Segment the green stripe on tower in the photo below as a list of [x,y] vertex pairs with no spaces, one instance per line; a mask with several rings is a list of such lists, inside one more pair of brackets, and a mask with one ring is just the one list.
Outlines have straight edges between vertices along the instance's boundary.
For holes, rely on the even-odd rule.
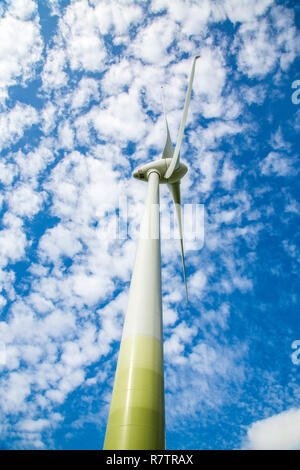
[[165,448],[164,388],[163,361],[163,352],[162,343],[154,338],[141,335],[124,339],[121,344],[116,374],[104,445],[104,450],[161,450]]

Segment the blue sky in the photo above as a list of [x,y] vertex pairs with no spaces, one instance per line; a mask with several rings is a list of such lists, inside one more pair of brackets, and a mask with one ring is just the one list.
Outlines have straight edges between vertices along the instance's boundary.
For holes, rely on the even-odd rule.
[[[187,126],[181,153],[190,170],[182,182],[182,204],[204,204],[205,236],[203,248],[186,241],[186,264],[190,303],[186,304],[178,241],[162,239],[162,258],[167,441],[167,449],[300,449],[300,371],[299,284],[299,169],[298,160],[300,117],[299,35],[300,13],[298,1],[246,0],[155,0],[149,1],[113,0],[9,0],[0,4],[0,335],[0,448],[5,449],[102,449],[136,243],[136,237],[102,236],[105,229],[112,233],[120,205],[126,201],[129,225],[138,228],[146,187],[131,177],[132,169],[162,152],[165,136],[160,90],[163,85],[171,135],[175,144],[193,56],[199,53]],[[162,220],[172,206],[166,187],[161,187]]]

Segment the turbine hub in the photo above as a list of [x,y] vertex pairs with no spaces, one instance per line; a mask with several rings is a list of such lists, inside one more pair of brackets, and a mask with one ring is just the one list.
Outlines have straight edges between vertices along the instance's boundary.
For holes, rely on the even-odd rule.
[[160,175],[159,183],[173,183],[179,180],[187,173],[188,169],[184,163],[180,161],[179,166],[175,169],[170,178],[166,179],[164,176],[169,166],[172,159],[170,158],[165,158],[153,161],[142,166],[133,171],[133,177],[139,180],[147,182],[150,172],[155,171]]

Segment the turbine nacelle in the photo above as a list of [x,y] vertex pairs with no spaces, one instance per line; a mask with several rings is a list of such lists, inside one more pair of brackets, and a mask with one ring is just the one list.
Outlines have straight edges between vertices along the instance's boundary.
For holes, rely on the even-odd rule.
[[160,180],[159,178],[159,183],[170,183],[170,184],[178,182],[187,172],[188,170],[187,166],[182,162],[180,161],[178,166],[175,169],[170,177],[167,180],[165,177],[166,172],[170,164],[171,164],[172,158],[165,158],[157,160],[148,163],[137,169],[133,172],[133,177],[139,180],[147,182],[150,171],[155,171],[159,174]]

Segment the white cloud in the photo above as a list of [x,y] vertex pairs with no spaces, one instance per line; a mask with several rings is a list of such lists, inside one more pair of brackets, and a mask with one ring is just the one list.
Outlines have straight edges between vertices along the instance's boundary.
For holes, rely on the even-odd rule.
[[108,98],[101,104],[101,108],[95,107],[86,115],[86,119],[92,124],[98,135],[99,139],[106,137],[114,141],[136,141],[142,139],[146,131],[145,118],[142,108],[135,90],[130,90],[129,93],[121,93],[117,96],[112,96]]
[[96,327],[93,325],[87,325],[84,329],[80,338],[77,344],[71,341],[64,344],[62,357],[62,361],[68,365],[75,367],[80,367],[85,364],[91,363],[97,360],[99,356],[100,352],[99,345],[97,342],[97,336]]
[[258,16],[263,15],[269,6],[273,4],[273,0],[226,0],[224,3],[224,9],[230,21],[234,23],[239,22],[250,22],[256,20]]
[[259,166],[263,175],[270,176],[274,175],[277,176],[287,176],[295,174],[296,171],[294,167],[294,158],[288,157],[283,154],[279,152],[274,152],[272,151],[260,162]]
[[22,229],[22,221],[18,218],[10,214],[5,214],[4,219],[3,217],[4,227],[0,232],[0,265],[5,266],[9,262],[14,262],[18,260],[24,256],[25,252],[25,248],[27,244],[26,236]]
[[18,423],[17,428],[22,431],[33,432],[41,431],[49,427],[50,424],[48,420],[42,419],[32,420],[34,419],[24,419]]
[[188,36],[191,35],[196,35],[200,36],[205,34],[208,23],[212,20],[221,19],[222,15],[224,18],[224,13],[219,9],[217,4],[213,3],[208,0],[204,0],[199,3],[192,0],[174,0],[170,2],[167,0],[153,0],[151,7],[155,13],[166,10],[167,11],[168,19],[175,23],[180,24],[182,32]]
[[152,11],[156,13],[166,11],[169,19],[175,23],[179,23],[184,34],[190,35],[205,36],[209,23],[224,21],[228,18],[233,23],[241,22],[241,23],[254,21],[266,12],[268,8],[273,2],[273,0],[236,0],[214,1],[204,0],[200,3],[193,0],[174,0],[170,2],[167,0],[153,0],[151,6]]
[[299,255],[299,251],[296,245],[292,243],[288,240],[283,240],[282,244],[286,253],[293,258],[295,258],[298,260],[300,260]]
[[64,393],[65,395],[67,394],[79,386],[84,380],[85,374],[83,370],[79,369],[72,369],[70,373],[62,377],[61,382],[60,380],[59,387],[60,391]]
[[289,212],[294,213],[300,215],[300,205],[298,201],[290,196],[291,195],[287,195],[287,203],[285,207],[285,212]]
[[89,7],[88,2],[84,0],[81,0],[71,4],[66,8],[64,16],[59,21],[59,36],[63,39],[65,46],[65,52],[69,62],[70,66],[73,70],[78,69],[84,69],[90,71],[100,70],[103,66],[103,62],[106,56],[105,48],[97,27],[97,22],[93,8]]
[[162,17],[152,23],[141,31],[133,43],[130,49],[134,56],[143,60],[143,62],[154,64],[165,65],[171,61],[174,57],[171,53],[167,52],[168,47],[170,46],[176,33],[177,27],[169,22],[166,18]]
[[250,23],[246,23],[240,26],[239,31],[240,40],[242,45],[238,53],[238,65],[239,69],[250,77],[263,77],[274,70],[278,57],[278,51],[275,42],[271,40],[268,21],[264,19],[257,23],[256,22]]
[[240,70],[251,78],[257,77],[262,78],[269,73],[273,72],[278,62],[281,68],[286,71],[299,51],[297,32],[293,22],[293,14],[289,8],[285,8],[281,6],[273,6],[270,18],[262,18],[258,21],[250,21],[241,25],[234,45],[238,48],[238,66]]
[[[163,309],[163,323],[164,327],[167,327],[173,324],[177,321],[178,317],[178,315],[177,311],[168,307]],[[165,296],[164,298],[164,302],[169,305],[169,302],[176,302],[173,297],[173,299],[169,296]],[[177,293],[175,294],[177,294],[175,298],[176,300],[177,298],[177,302],[181,300],[181,295]]]
[[[219,144],[222,139],[227,140],[231,137],[241,133],[243,130],[247,130],[243,126],[238,123],[234,121],[229,121],[217,120],[210,123],[206,129],[201,129],[200,134],[193,133],[191,139],[193,145],[201,148],[199,149],[208,150],[215,149],[216,158],[216,161],[219,157],[220,153],[218,149]],[[217,150],[219,154],[216,154]],[[201,157],[200,161],[203,159]]]
[[91,99],[99,100],[98,84],[96,80],[89,78],[82,78],[79,83],[78,87],[73,94],[71,107],[76,109],[84,107],[88,105]]
[[6,185],[10,185],[14,179],[14,178],[16,175],[16,170],[15,166],[10,163],[8,163],[0,162],[0,180],[2,184]]
[[68,76],[65,71],[66,65],[66,55],[64,50],[56,46],[57,47],[53,47],[47,51],[47,55],[43,70],[41,75],[44,89],[49,92],[54,89],[57,89],[67,85],[68,81]]
[[[44,314],[54,310],[54,304],[50,301],[46,299],[38,293],[36,292],[32,292],[28,298],[28,302],[34,309],[36,311],[39,313]],[[35,275],[38,275],[39,273],[35,271]]]
[[136,1],[134,5],[131,0],[117,0],[113,2],[109,0],[93,0],[90,2],[96,6],[94,12],[101,34],[106,34],[112,31],[117,35],[123,35],[128,33],[128,28],[133,24],[138,22],[142,19],[143,11]]
[[101,328],[99,332],[98,339],[99,345],[101,349],[101,354],[107,354],[111,349],[113,341],[120,340],[122,331],[122,326],[127,305],[128,297],[128,293],[124,290],[102,308],[97,311],[99,318],[101,322]]
[[224,59],[220,49],[204,47],[199,52],[200,56],[196,63],[196,69],[193,87],[194,93],[196,95],[203,93],[208,100],[212,98],[220,95],[225,84],[226,74],[226,70],[224,66]]
[[291,144],[285,140],[283,134],[282,127],[278,127],[278,129],[271,134],[270,144],[273,148],[275,150],[280,150],[280,149],[284,152],[289,152],[291,148]]
[[207,277],[203,271],[202,270],[198,270],[193,276],[191,276],[188,282],[189,289],[190,289],[193,294],[197,297],[201,297],[205,288],[207,281]]
[[29,183],[32,187],[32,189],[35,189],[37,184],[36,181],[49,164],[52,163],[55,156],[54,143],[54,139],[41,138],[39,145],[31,151],[27,153],[23,153],[22,150],[10,155],[14,160],[19,171],[18,172],[21,181]]
[[228,190],[231,189],[236,179],[240,172],[239,170],[235,168],[228,158],[224,161],[224,162],[222,170],[222,174],[220,178],[221,184],[222,184],[224,188]]
[[81,224],[86,221],[87,224],[97,222],[103,211],[117,207],[122,181],[118,181],[119,173],[117,170],[113,171],[113,159],[108,160],[99,152],[96,159],[90,155],[84,155],[78,152],[72,152],[64,157],[56,166],[53,170],[47,183],[45,183],[45,187],[53,196],[53,200],[52,213],[67,220]]
[[113,292],[114,286],[111,278],[107,276],[104,278],[102,269],[95,270],[91,273],[87,272],[86,267],[80,268],[73,268],[74,273],[71,278],[70,282],[73,291],[76,296],[80,297],[81,302],[88,306],[94,305],[110,293]]
[[300,450],[300,410],[296,408],[291,409],[265,419],[257,421],[248,427],[247,434],[244,444],[244,448],[256,450]]
[[31,217],[37,213],[41,209],[43,200],[43,193],[41,192],[33,191],[30,185],[26,184],[18,185],[14,187],[10,194],[8,193],[7,197],[8,201],[9,208],[11,212],[18,216],[25,217]]
[[[205,46],[196,52],[201,55],[197,62],[193,88],[194,92],[191,110],[197,109],[197,112],[202,114],[206,118],[220,117],[227,112],[227,119],[229,119],[237,116],[235,115],[229,116],[229,111],[232,113],[235,107],[238,103],[237,99],[233,99],[233,96],[224,98],[222,94],[226,81],[227,70],[223,54],[220,48]],[[229,99],[235,101],[227,105],[226,103]]]
[[22,20],[27,20],[31,18],[37,11],[37,4],[32,0],[9,0],[8,7],[8,12],[13,16]]
[[217,335],[219,330],[219,329],[224,330],[228,328],[228,320],[230,316],[230,308],[229,303],[222,303],[218,309],[213,309],[206,311],[203,309],[201,313],[201,317],[200,322],[202,328],[207,328],[213,333]]
[[[42,46],[42,41],[40,35],[39,26],[37,21],[23,21],[14,17],[7,13],[4,17],[0,18],[0,41],[1,45],[0,54],[0,100],[7,98],[7,87],[16,84],[19,79],[22,84],[34,76],[35,71],[35,67],[41,58]],[[30,2],[23,2],[23,6],[19,11],[21,17],[28,16],[30,11]],[[17,8],[15,1],[12,5]]]
[[74,132],[69,122],[70,121],[61,121],[59,125],[58,130],[59,147],[70,150],[73,148],[74,142]]
[[57,117],[57,109],[55,105],[50,101],[48,101],[42,111],[41,110],[42,130],[44,134],[45,135],[49,135],[52,130],[54,129],[58,115]]
[[279,51],[280,67],[281,65],[282,70],[286,71],[299,53],[300,53],[299,34],[295,26],[295,22],[294,18],[295,14],[293,8],[286,8],[281,5],[277,5],[272,8],[271,13],[272,18],[274,26],[276,30],[276,39]]
[[184,320],[178,325],[172,329],[172,333],[168,339],[164,343],[164,353],[166,356],[166,361],[177,364],[180,363],[186,363],[187,359],[184,353],[185,347],[187,344],[191,343],[193,338],[197,333],[197,329],[195,326],[189,327]]
[[[0,310],[6,305],[7,301],[1,294],[0,297]],[[2,358],[0,362],[4,361],[2,360]],[[2,355],[2,350],[1,353]]]
[[243,99],[250,105],[254,103],[261,105],[264,101],[266,97],[267,90],[266,86],[259,84],[261,85],[251,86],[251,87],[244,85],[240,88],[240,94],[242,99]]
[[105,74],[101,82],[101,87],[104,92],[108,95],[115,95],[122,91],[125,86],[129,87],[133,82],[135,78],[136,80],[135,73],[136,68],[134,63],[124,58],[119,62],[111,65]]
[[[7,301],[11,301],[15,299],[14,283],[15,279],[15,274],[12,270],[8,270],[7,267],[4,271],[4,269],[0,269],[0,293],[4,288],[6,293],[5,298],[5,304],[6,302]],[[4,266],[7,263],[3,263]],[[2,302],[2,307],[3,305],[3,299]]]
[[[228,376],[230,376],[231,383],[235,384],[234,392],[236,400],[240,383],[244,378],[244,369],[241,360],[245,353],[245,349],[239,345],[239,348],[229,348],[211,344],[205,340],[201,341],[194,341],[195,344],[190,345],[184,356],[184,360],[175,362],[173,367],[171,355],[166,370],[166,383],[168,392],[166,395],[166,408],[168,411],[168,417],[169,429],[174,429],[178,428],[178,424],[185,418],[193,416],[198,418],[203,409],[212,410],[221,409],[225,405],[231,401],[230,393],[227,380]],[[174,358],[178,357],[175,349]]]
[[201,177],[199,186],[199,190],[204,193],[212,189],[212,186],[215,180],[215,175],[217,170],[218,158],[216,154],[206,152],[202,157],[200,161],[200,173]]
[[17,103],[9,112],[4,112],[0,114],[0,146],[5,147],[16,142],[23,136],[25,130],[29,128],[34,124],[38,123],[38,114],[35,108],[29,105],[25,105]]
[[48,229],[40,240],[39,247],[40,256],[45,259],[49,258],[49,259],[53,261],[57,261],[61,256],[65,256],[72,257],[82,249],[82,246],[73,230],[68,227],[61,224],[57,224],[54,228]]
[[[3,388],[1,388],[0,395],[0,401],[2,409],[5,413],[15,413],[23,411],[26,409],[26,400],[30,394],[30,382],[29,377],[27,372],[12,372],[6,380],[4,380]],[[6,396],[9,396],[9,400],[7,400]]]
[[51,0],[48,4],[50,11],[50,15],[53,16],[61,16],[63,11],[63,0]]

